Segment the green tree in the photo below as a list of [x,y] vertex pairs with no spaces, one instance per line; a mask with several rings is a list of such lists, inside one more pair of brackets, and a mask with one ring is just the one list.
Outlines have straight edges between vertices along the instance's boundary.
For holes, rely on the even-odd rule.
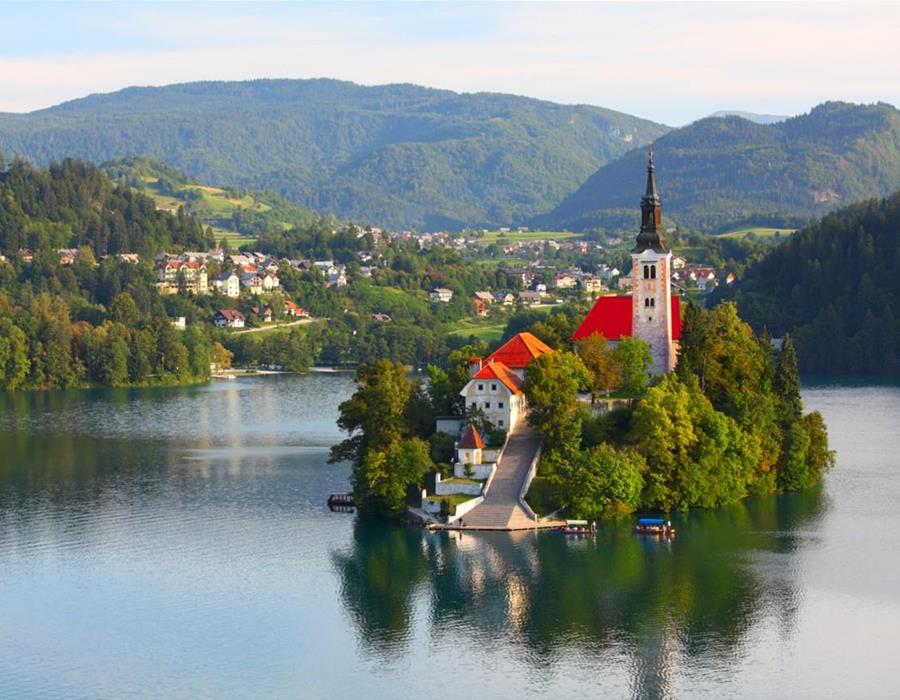
[[783,407],[783,419],[787,422],[796,421],[801,417],[803,408],[800,393],[800,380],[797,363],[797,358],[790,334],[786,334],[783,339],[782,346],[777,359],[774,376],[774,389],[777,393]]
[[627,337],[622,337],[613,352],[614,359],[619,365],[621,376],[621,387],[623,391],[631,395],[638,395],[643,391],[649,379],[649,369],[653,363],[652,351],[648,343],[640,339]]
[[622,367],[620,361],[620,356],[611,350],[606,339],[600,334],[594,334],[579,342],[577,348],[577,353],[591,375],[591,392],[593,398],[604,392],[614,391],[621,386],[622,378]]
[[529,405],[529,420],[544,441],[546,449],[570,452],[577,451],[580,441],[580,412],[578,393],[581,388],[590,386],[591,377],[580,358],[572,352],[557,352],[541,355],[526,366],[524,390]]

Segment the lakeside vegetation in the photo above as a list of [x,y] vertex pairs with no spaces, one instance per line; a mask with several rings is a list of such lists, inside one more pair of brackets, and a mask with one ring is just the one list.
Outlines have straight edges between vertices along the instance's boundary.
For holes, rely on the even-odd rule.
[[526,368],[525,390],[534,426],[543,439],[544,451],[539,469],[541,477],[534,494],[540,511],[561,510],[569,517],[599,519],[622,516],[639,509],[668,511],[693,507],[717,507],[749,496],[801,489],[816,483],[833,462],[822,417],[816,412],[803,415],[796,356],[789,336],[777,353],[767,336],[757,337],[748,324],[741,321],[733,304],[721,304],[710,312],[691,305],[686,307],[677,370],[642,386],[632,405],[597,415],[578,400],[578,390],[588,383],[605,382],[606,363],[582,361],[603,354],[602,344],[580,356],[566,351],[540,358]]

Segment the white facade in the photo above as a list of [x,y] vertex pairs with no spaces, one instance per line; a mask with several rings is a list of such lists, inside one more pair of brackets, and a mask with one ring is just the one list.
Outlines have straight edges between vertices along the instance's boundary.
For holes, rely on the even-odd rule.
[[475,407],[480,408],[491,423],[504,430],[511,431],[524,413],[525,405],[525,398],[523,393],[514,394],[501,380],[494,378],[480,379],[476,377],[470,380],[461,393],[465,400],[466,408]]

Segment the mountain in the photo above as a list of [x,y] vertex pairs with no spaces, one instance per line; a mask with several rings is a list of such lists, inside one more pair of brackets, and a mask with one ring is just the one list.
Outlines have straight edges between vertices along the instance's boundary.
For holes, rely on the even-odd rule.
[[781,122],[790,118],[790,115],[783,115],[763,114],[738,110],[722,110],[711,114],[710,117],[728,117],[733,116],[740,117],[752,122],[760,124],[769,124]]
[[464,94],[403,84],[366,87],[347,82],[320,79],[190,83],[158,87],[132,87],[114,93],[93,95],[27,114],[0,114],[0,153],[21,155],[42,164],[69,156],[100,162],[141,154],[179,168],[193,179],[213,185],[237,185],[256,190],[273,190],[313,210],[377,224],[402,227],[459,228],[466,225],[519,223],[556,205],[600,166],[668,131],[667,127],[607,109],[583,105],[568,106],[517,96],[487,93]]
[[[663,213],[681,225],[711,230],[747,223],[782,226],[804,222],[843,204],[872,196],[883,196],[900,187],[900,111],[888,104],[860,105],[832,102],[813,108],[810,113],[767,126],[737,117],[707,118],[661,136],[653,145],[657,178],[664,205]],[[533,220],[535,226],[578,230],[600,225],[617,226],[626,220],[632,230],[639,218],[638,205],[643,189],[647,154],[645,149],[636,149],[600,169],[550,213]]]
[[767,327],[774,337],[788,332],[794,335],[801,369],[806,372],[850,373],[900,373],[900,235],[900,191],[885,199],[864,201],[831,213],[818,222],[800,231],[748,268],[739,283],[717,290],[713,300],[733,299],[738,302],[741,316],[758,328]]

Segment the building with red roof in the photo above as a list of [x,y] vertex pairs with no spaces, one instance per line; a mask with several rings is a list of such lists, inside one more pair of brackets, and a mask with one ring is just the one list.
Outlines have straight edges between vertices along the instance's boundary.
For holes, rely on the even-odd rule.
[[646,192],[641,202],[642,224],[632,253],[632,271],[630,277],[631,294],[627,296],[612,296],[600,297],[573,335],[573,340],[577,342],[596,334],[602,335],[613,344],[622,338],[631,337],[642,339],[650,345],[653,358],[651,373],[660,374],[672,371],[677,361],[677,353],[681,332],[680,298],[671,294],[672,254],[665,241],[661,221],[661,199],[656,189],[655,168],[651,151],[648,164]]
[[516,335],[495,351],[483,359],[476,357],[470,358],[470,380],[461,392],[467,409],[477,408],[497,427],[507,431],[514,429],[520,418],[525,415],[526,401],[523,389],[525,367],[533,360],[554,350],[530,333],[524,332]]

